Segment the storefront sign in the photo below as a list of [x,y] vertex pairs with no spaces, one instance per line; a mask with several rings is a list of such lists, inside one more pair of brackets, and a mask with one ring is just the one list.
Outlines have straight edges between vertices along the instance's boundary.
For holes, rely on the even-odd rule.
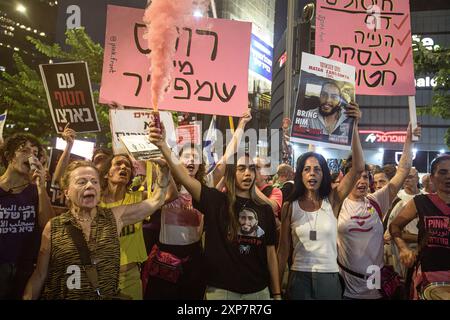
[[364,139],[365,142],[372,143],[404,143],[406,139],[406,131],[388,131],[388,132],[373,130],[359,130],[360,134],[364,134],[368,136]]
[[254,72],[266,79],[266,80],[271,81],[272,79],[272,56],[273,48],[268,44],[254,34],[251,34],[251,41],[250,54],[249,69]]

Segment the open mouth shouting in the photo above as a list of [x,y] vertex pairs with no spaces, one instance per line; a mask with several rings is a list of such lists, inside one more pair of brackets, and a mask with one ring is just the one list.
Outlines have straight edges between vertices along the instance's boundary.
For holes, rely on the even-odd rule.
[[119,172],[119,176],[121,177],[128,178],[128,174],[127,170],[122,170]]
[[360,185],[357,187],[357,191],[363,194],[367,192],[368,188],[368,186],[366,185]]
[[187,171],[188,169],[189,174],[193,174],[195,169],[195,165],[193,164],[189,164],[187,165],[186,166]]
[[250,187],[253,181],[253,179],[249,177],[248,178],[244,178],[242,181],[242,185],[245,187]]
[[314,187],[318,186],[318,181],[315,179],[310,179],[308,180],[307,181],[307,187],[312,188],[316,188]]
[[87,190],[89,191],[85,191],[82,196],[82,202],[83,206],[92,207],[90,206],[95,206],[97,205],[96,200],[97,196],[95,191],[93,190]]

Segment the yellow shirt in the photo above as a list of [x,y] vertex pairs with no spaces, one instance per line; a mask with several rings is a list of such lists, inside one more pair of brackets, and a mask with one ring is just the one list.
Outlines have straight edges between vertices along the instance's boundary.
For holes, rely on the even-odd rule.
[[[124,226],[121,232],[120,238],[120,266],[135,262],[142,262],[147,260],[147,254],[143,235],[142,222],[140,222],[132,225]],[[98,205],[103,208],[111,208],[123,205],[127,205],[141,202],[143,193],[139,190],[134,192],[127,192],[123,200],[110,203],[104,203],[103,201]]]

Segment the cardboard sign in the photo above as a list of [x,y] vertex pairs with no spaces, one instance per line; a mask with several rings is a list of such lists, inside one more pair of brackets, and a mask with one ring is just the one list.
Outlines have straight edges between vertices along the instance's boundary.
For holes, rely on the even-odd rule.
[[[90,160],[92,159],[95,148],[95,143],[90,141],[79,140],[75,139],[74,142],[73,146],[71,150],[71,154],[80,156],[81,157],[85,159]],[[56,144],[55,148],[59,150],[63,150],[66,148],[67,142],[63,139],[58,137],[56,140]]]
[[129,154],[133,160],[138,161],[143,161],[152,159],[160,157],[161,153],[159,149],[154,145],[150,143],[147,136],[139,135],[132,135],[130,136],[120,136],[120,139]]
[[[171,85],[159,107],[163,110],[234,116],[240,116],[246,111],[248,96],[248,73],[251,27],[251,23],[228,20],[205,18],[199,18],[193,27],[180,26],[180,37],[178,38]],[[143,36],[146,29],[143,20],[144,10],[109,5],[108,9],[100,102],[105,103],[117,101],[124,105],[151,108],[150,79],[150,63],[146,54],[151,53]]]
[[[60,189],[59,185],[59,181],[55,183],[57,184],[47,183],[47,192],[49,196],[52,206],[56,207],[65,208],[67,207],[66,200],[63,190]],[[58,162],[64,151],[54,148],[52,148],[50,152],[50,160],[48,164],[48,169],[51,176],[53,176],[55,170]],[[70,162],[77,160],[84,160],[83,157],[72,154],[70,156]]]
[[411,29],[409,0],[383,1],[367,1],[317,0],[315,48],[315,53],[321,56],[346,63],[356,67],[356,85],[358,94],[367,95],[415,95]]
[[355,68],[352,66],[311,54],[303,53],[297,100],[291,128],[290,141],[316,145],[339,149],[350,150],[351,145],[354,121],[345,114],[345,109],[351,101],[355,101]]
[[[110,120],[112,139],[112,146],[114,154],[127,153],[127,150],[120,140],[120,136],[130,136],[139,135],[147,137],[150,124],[152,117],[152,112],[141,109],[136,109],[114,110],[111,109],[109,114],[110,116]],[[175,129],[171,112],[161,111],[160,114],[160,118],[166,130],[166,141],[171,148],[176,148],[176,140]]]
[[100,129],[96,113],[88,70],[87,63],[83,62],[69,62],[67,63],[45,64],[39,65],[40,70],[47,96],[50,111],[57,133],[62,133],[67,123],[71,123],[69,127],[78,133],[89,132],[98,132]]

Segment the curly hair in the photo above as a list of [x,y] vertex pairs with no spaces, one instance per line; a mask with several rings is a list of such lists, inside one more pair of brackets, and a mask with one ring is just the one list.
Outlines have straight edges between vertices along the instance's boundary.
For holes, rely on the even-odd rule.
[[133,180],[135,175],[135,171],[132,160],[128,154],[119,154],[115,155],[110,155],[104,163],[104,164],[99,171],[100,176],[101,188],[103,190],[107,189],[108,183],[108,178],[106,178],[112,166],[112,163],[115,158],[120,156],[126,158],[129,162],[131,166],[131,170],[132,172],[129,180],[126,186],[127,186],[127,189],[131,184]]
[[1,162],[6,169],[10,162],[14,157],[15,152],[23,146],[28,142],[34,147],[38,147],[38,158],[40,159],[42,155],[42,146],[38,139],[34,135],[21,133],[16,133],[5,140],[4,144],[1,147],[0,155],[1,159]]

